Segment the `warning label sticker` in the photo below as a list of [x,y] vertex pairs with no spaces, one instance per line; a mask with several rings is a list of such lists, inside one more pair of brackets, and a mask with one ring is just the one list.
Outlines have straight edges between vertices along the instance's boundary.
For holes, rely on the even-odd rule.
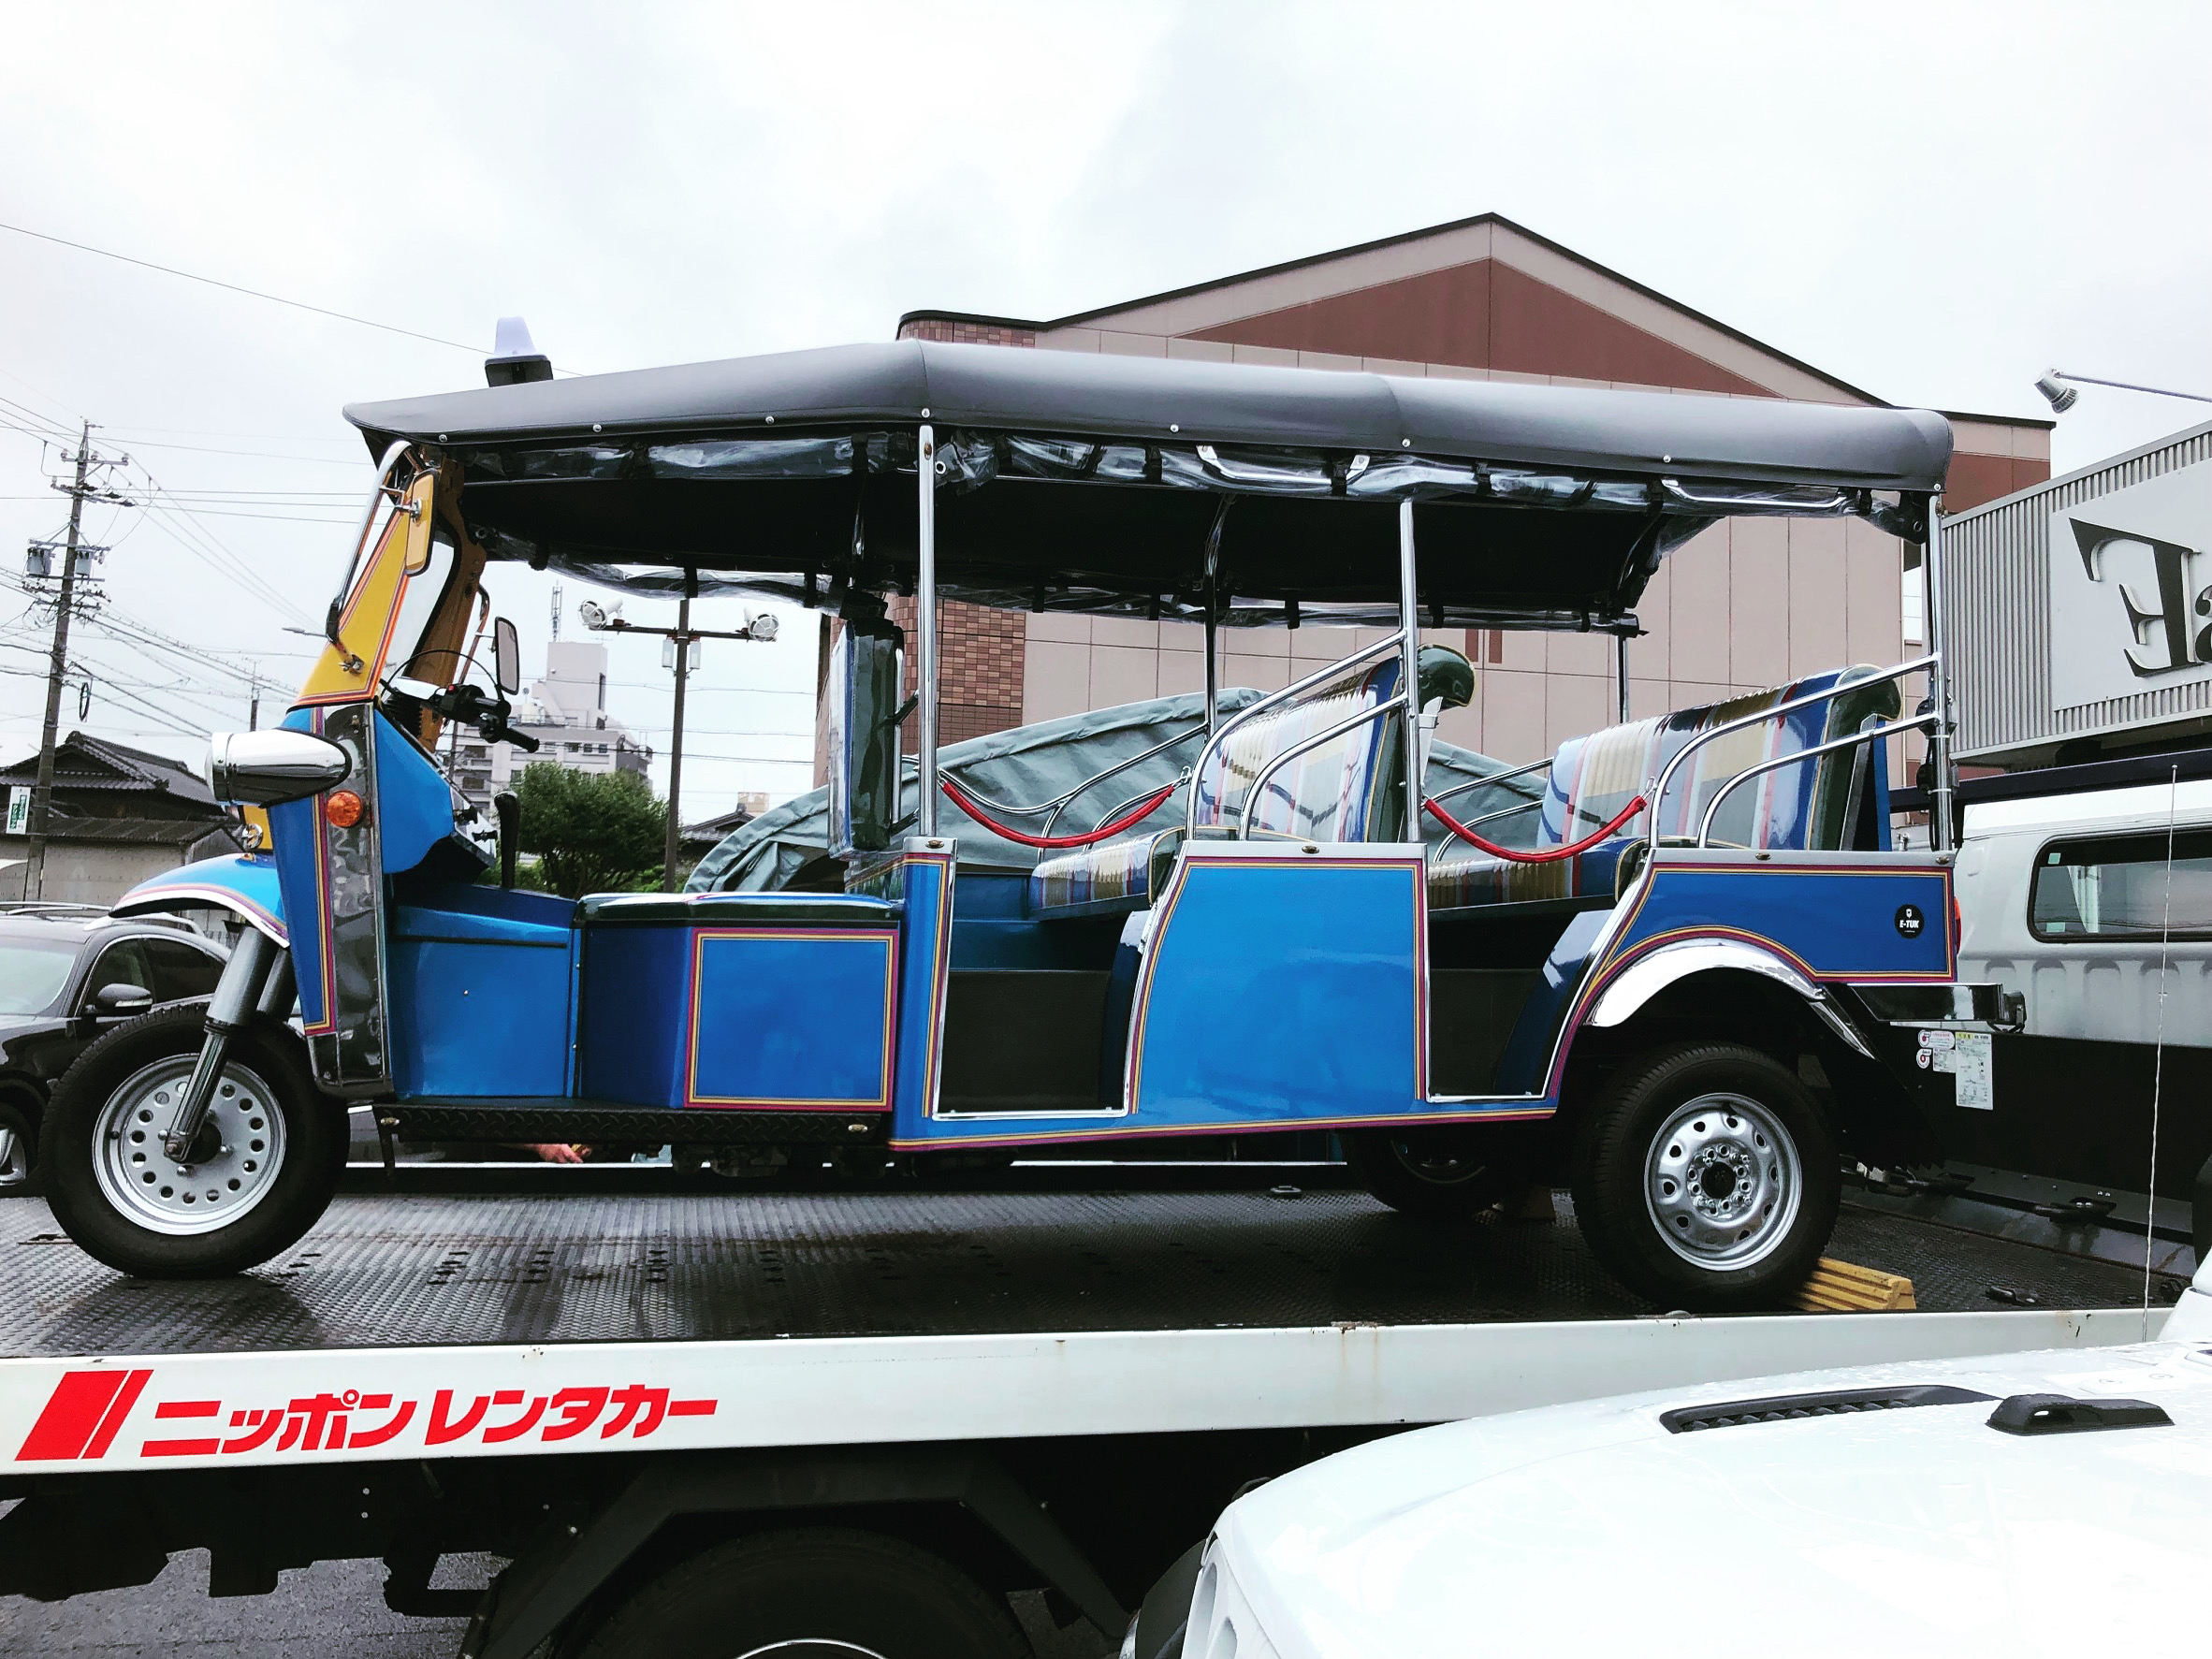
[[1917,1061],[1921,1068],[1954,1076],[1956,1103],[1959,1108],[1987,1111],[1994,1109],[1992,1039],[1990,1033],[1932,1029],[1920,1032]]

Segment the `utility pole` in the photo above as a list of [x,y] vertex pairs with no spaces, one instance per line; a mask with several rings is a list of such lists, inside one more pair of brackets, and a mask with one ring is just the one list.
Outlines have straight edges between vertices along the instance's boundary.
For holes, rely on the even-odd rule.
[[94,497],[122,502],[117,495],[87,487],[88,470],[94,465],[111,465],[92,456],[89,439],[91,422],[82,426],[72,486],[59,487],[72,498],[50,657],[49,676],[37,772],[29,810],[24,898],[31,901],[42,897],[59,714],[67,663],[68,635],[80,560],[103,551],[81,543],[81,514],[85,500]]
[[618,615],[610,616],[594,602],[587,600],[578,607],[583,624],[591,632],[644,633],[660,635],[670,642],[671,663],[676,673],[667,825],[664,845],[663,891],[676,892],[680,851],[680,804],[682,745],[690,652],[694,643],[706,638],[770,642],[777,638],[779,624],[774,613],[748,613],[745,626],[736,630],[691,629],[690,618],[691,603],[697,595],[697,571],[687,569],[677,625],[673,630],[633,623]]
[[677,886],[677,865],[680,852],[680,796],[683,734],[690,653],[692,637],[690,629],[691,598],[688,592],[679,604],[677,626],[673,638],[675,680],[673,723],[662,891],[674,893]]

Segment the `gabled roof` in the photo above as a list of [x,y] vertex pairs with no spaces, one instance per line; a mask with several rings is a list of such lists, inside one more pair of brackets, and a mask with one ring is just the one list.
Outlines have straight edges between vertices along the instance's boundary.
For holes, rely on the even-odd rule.
[[[217,808],[211,790],[189,766],[171,758],[73,731],[55,749],[54,787],[75,791],[145,791],[166,794],[177,800]],[[36,783],[39,757],[35,753],[0,770],[0,785],[28,785]]]
[[[1357,367],[1359,358],[1410,359],[1524,374],[1570,375],[1613,383],[1888,406],[1886,400],[1498,214],[1485,213],[1050,319],[1026,319],[942,311],[914,311],[900,318],[899,332],[1015,345],[1075,344],[1092,331],[1277,348],[1274,357],[1338,357],[1329,367]],[[1412,336],[1438,333],[1446,317],[1486,337],[1493,314],[1500,329],[1518,333],[1524,358],[1532,328],[1545,361],[1518,360],[1502,343],[1497,357],[1432,341],[1432,350],[1418,349]],[[1976,415],[1975,420],[2047,429],[2048,420]]]

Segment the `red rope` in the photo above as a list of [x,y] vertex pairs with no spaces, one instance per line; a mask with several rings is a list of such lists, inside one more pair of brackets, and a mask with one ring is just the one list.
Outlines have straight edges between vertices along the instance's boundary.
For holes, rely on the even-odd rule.
[[1608,822],[1579,842],[1535,851],[1508,848],[1485,839],[1456,820],[1433,800],[1424,800],[1424,808],[1455,836],[1487,853],[1517,863],[1536,864],[1554,862],[1575,856],[1600,843],[1646,808],[1646,801],[1640,793]]
[[993,820],[949,777],[940,779],[940,789],[967,816],[995,835],[1019,844],[1045,850],[1082,847],[1103,841],[1146,818],[1167,801],[1179,785],[1173,782],[1160,789],[1122,816],[1086,834],[1056,837],[1031,836]]

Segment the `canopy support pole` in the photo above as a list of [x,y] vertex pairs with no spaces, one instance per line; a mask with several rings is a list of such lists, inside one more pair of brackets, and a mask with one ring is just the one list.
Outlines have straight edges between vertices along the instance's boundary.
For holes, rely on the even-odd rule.
[[1417,842],[1422,839],[1423,725],[1425,717],[1419,706],[1418,606],[1414,504],[1410,499],[1400,500],[1399,529],[1401,577],[1401,691],[1404,699],[1406,816],[1404,837]]
[[1218,706],[1217,622],[1213,594],[1209,586],[1206,603],[1206,617],[1204,624],[1205,688],[1205,729],[1210,736],[1216,729]]
[[935,447],[933,428],[925,423],[919,428],[917,450],[918,516],[916,602],[917,688],[918,831],[924,837],[936,838],[939,833],[939,614],[934,514]]
[[1953,779],[1950,749],[1952,726],[1947,668],[1947,638],[1940,517],[1941,494],[1933,492],[1926,501],[1927,528],[1924,545],[1924,572],[1928,625],[1928,648],[1933,662],[1929,669],[1928,706],[1935,718],[1929,733],[1930,848],[1937,851],[1951,852],[1954,845]]
[[1205,725],[1209,737],[1215,732],[1218,721],[1219,663],[1218,653],[1220,546],[1227,515],[1235,498],[1224,497],[1217,504],[1205,546],[1203,571],[1205,671]]
[[1626,725],[1631,718],[1630,680],[1629,676],[1629,637],[1625,633],[1615,633],[1615,656],[1617,705],[1617,723]]

